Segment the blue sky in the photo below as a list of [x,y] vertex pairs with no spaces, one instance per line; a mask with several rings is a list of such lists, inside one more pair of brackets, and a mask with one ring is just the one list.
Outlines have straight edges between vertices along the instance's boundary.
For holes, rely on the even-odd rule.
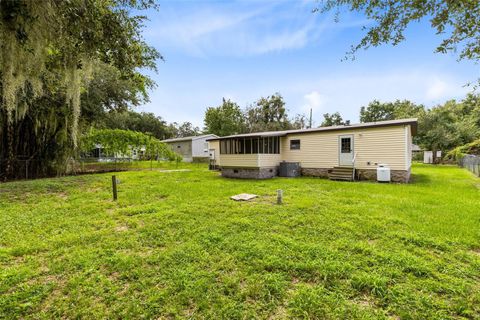
[[355,60],[340,61],[352,44],[356,44],[362,37],[361,27],[369,22],[362,16],[346,12],[341,15],[340,23],[335,23],[331,14],[314,14],[310,12],[315,5],[314,1],[252,1],[219,1],[160,1],[160,10],[146,12],[149,19],[144,34],[146,41],[159,50],[167,61],[158,63],[158,73],[149,73],[159,86],[150,93],[151,102],[140,107],[139,111],[153,112],[169,122],[189,121],[203,128],[203,118],[206,107],[220,105],[223,97],[230,98],[243,108],[259,98],[278,92],[284,97],[290,114],[307,113],[312,107],[314,124],[321,124],[323,113],[339,111],[345,119],[358,122],[359,108],[374,99],[389,101],[397,99],[408,99],[429,107],[453,98],[460,99],[471,89],[463,87],[466,83],[478,79],[478,65],[468,61],[458,62],[454,54],[433,54],[434,49],[441,39],[429,26],[428,20],[408,28],[407,41],[396,47],[387,45],[358,52]]

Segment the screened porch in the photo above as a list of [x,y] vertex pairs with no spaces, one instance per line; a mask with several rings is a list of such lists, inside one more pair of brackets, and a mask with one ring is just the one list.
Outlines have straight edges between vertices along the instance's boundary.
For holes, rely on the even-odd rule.
[[220,155],[222,167],[247,168],[274,167],[278,165],[281,160],[280,149],[280,136],[260,137],[247,137],[229,138],[220,140]]

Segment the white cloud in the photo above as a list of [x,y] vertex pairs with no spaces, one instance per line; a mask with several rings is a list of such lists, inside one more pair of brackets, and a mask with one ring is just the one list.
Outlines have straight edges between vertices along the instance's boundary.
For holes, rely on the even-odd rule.
[[[160,85],[152,95],[152,101],[159,101],[143,107],[147,111],[156,112],[169,121],[189,121],[198,126],[202,126],[205,107],[221,105],[221,97],[230,98],[243,108],[260,97],[279,91],[285,99],[290,115],[301,114],[308,115],[312,107],[314,124],[318,125],[322,122],[324,113],[340,112],[344,119],[350,120],[354,123],[358,122],[360,108],[375,99],[385,102],[400,99],[407,99],[417,103],[423,103],[427,108],[454,98],[462,98],[471,89],[462,87],[466,80],[447,73],[439,73],[434,70],[414,68],[410,70],[385,70],[375,73],[346,71],[338,72],[335,76],[318,73],[305,74],[281,79],[274,85],[260,74],[258,78],[258,82],[252,85],[250,76],[239,76],[236,83],[232,86],[230,81],[223,81],[209,87],[205,90],[202,86],[204,80],[203,76],[191,82],[185,82],[185,87],[181,88],[182,92],[190,92],[190,94],[180,94],[169,87]],[[447,88],[440,90],[433,90],[433,84],[442,83],[438,88]],[[430,95],[426,94],[430,90]]]
[[311,8],[305,4],[288,2],[288,6],[284,6],[284,2],[259,2],[255,6],[224,3],[185,10],[179,15],[178,11],[167,8],[160,12],[162,18],[149,29],[147,37],[152,39],[164,48],[169,47],[194,56],[249,56],[302,48],[311,43],[318,41],[324,32],[328,29],[343,27],[332,22],[331,15],[320,15],[311,13]]
[[435,78],[428,82],[430,83],[429,84],[426,93],[426,98],[430,100],[437,100],[446,97],[448,93],[448,85],[445,81],[438,79],[440,78]]
[[326,102],[326,98],[323,94],[322,96],[318,91],[313,91],[303,96],[304,99],[306,104],[303,106],[304,111],[309,111],[311,108],[314,112],[320,110],[325,103]]
[[[408,53],[408,47],[392,49],[386,46],[369,50],[354,62],[339,62],[348,46],[355,41],[356,33],[348,32],[347,28],[356,28],[369,22],[344,13],[340,22],[335,24],[330,16],[310,14],[310,1],[290,1],[259,1],[240,1],[174,2],[165,1],[161,9],[146,30],[147,41],[158,48],[166,57],[167,63],[160,65],[159,75],[155,77],[159,85],[146,109],[160,114],[170,121],[191,121],[201,126],[205,108],[220,104],[222,96],[231,98],[243,108],[262,96],[280,92],[285,99],[289,114],[303,113],[308,114],[311,107],[315,122],[320,124],[323,113],[340,112],[344,118],[354,122],[358,121],[359,109],[374,99],[385,101],[405,99],[424,104],[429,107],[453,98],[460,98],[472,88],[461,87],[475,75],[472,70],[478,71],[477,67],[466,67],[443,55],[432,55],[431,48],[416,48],[414,58]],[[192,55],[209,59],[191,59]]]
[[[426,107],[431,107],[438,103],[442,103],[449,99],[463,97],[470,89],[462,86],[463,82],[449,74],[442,74],[432,70],[421,70],[417,68],[413,70],[385,70],[380,73],[345,72],[339,73],[335,77],[313,76],[301,80],[292,78],[284,82],[279,90],[287,100],[287,106],[300,106],[296,109],[290,108],[292,114],[299,112],[308,113],[311,107],[313,111],[315,123],[321,122],[323,113],[340,112],[344,118],[354,122],[358,121],[360,107],[365,106],[374,99],[386,102],[398,99],[407,99],[417,103],[423,103]],[[321,92],[317,88],[321,88]]]

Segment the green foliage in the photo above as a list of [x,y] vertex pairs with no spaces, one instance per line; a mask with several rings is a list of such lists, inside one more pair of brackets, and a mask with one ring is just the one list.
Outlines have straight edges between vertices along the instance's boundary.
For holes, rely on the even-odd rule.
[[111,65],[103,63],[97,63],[94,68],[91,80],[89,82],[88,86],[81,96],[81,119],[83,127],[98,123],[104,123],[110,112],[125,112],[148,101],[147,89],[151,89],[155,86],[150,79],[145,77],[140,74],[132,78],[124,77],[118,69]]
[[[71,124],[75,126],[80,109],[80,94],[84,83],[90,75],[93,64],[103,62],[117,69],[120,75],[133,81],[145,81],[145,77],[141,76],[135,69],[139,67],[155,68],[155,61],[159,56],[155,49],[148,46],[143,42],[140,31],[144,17],[129,15],[128,8],[150,7],[149,1],[107,1],[92,0],[86,1],[22,1],[4,1],[0,3],[1,14],[0,25],[0,40],[2,52],[0,62],[2,89],[2,105],[9,115],[17,108],[17,104],[29,96],[38,97],[44,94],[42,86],[46,72],[54,72],[63,84],[51,89],[63,90],[66,104],[72,106],[75,116]],[[33,90],[26,90],[29,86]]]
[[445,152],[451,150],[456,147],[471,142],[480,137],[480,95],[468,94],[465,99],[459,101],[451,100],[441,105],[436,106],[430,109],[426,109],[423,105],[418,105],[407,100],[397,100],[393,102],[380,102],[377,100],[370,102],[367,107],[363,106],[360,111],[360,122],[370,122],[399,119],[412,118],[418,118],[418,127],[417,134],[414,138],[414,143],[418,144],[427,150],[441,150]]
[[[181,163],[177,168],[190,170],[182,172],[149,171],[149,162],[143,162],[146,170],[115,173],[119,181],[117,202],[111,201],[111,174],[84,175],[0,184],[0,224],[1,228],[0,265],[0,318],[47,319],[149,318],[242,319],[439,319],[478,319],[480,315],[480,293],[478,289],[478,277],[480,273],[478,199],[478,179],[465,170],[452,166],[413,165],[413,183],[405,185],[364,182],[344,183],[309,177],[253,180],[223,179],[203,165]],[[228,198],[246,190],[261,197],[250,202],[235,202]],[[277,188],[284,190],[284,205],[275,204]],[[176,169],[176,163],[158,163],[166,169]]]
[[138,149],[145,148],[146,155],[150,158],[156,158],[167,159],[171,161],[176,161],[182,158],[177,153],[173,152],[169,146],[157,139],[144,133],[127,130],[113,129],[92,129],[83,137],[81,147],[83,151],[89,151],[95,148],[96,145],[100,145],[107,153],[114,154],[131,154],[132,149]]
[[480,137],[480,119],[479,115],[480,105],[477,97],[470,95],[467,98],[459,102],[453,100],[449,101],[442,105],[433,108],[427,111],[419,120],[419,130],[416,138],[416,142],[428,150],[438,150],[447,151],[459,146],[471,142]]
[[277,93],[267,97],[262,97],[243,111],[235,102],[223,99],[222,105],[216,108],[212,107],[207,108],[204,120],[206,132],[213,133],[222,136],[241,133],[270,131],[296,129],[306,128],[306,119],[305,115],[297,114],[293,118],[289,118],[283,97]]
[[324,12],[337,9],[337,19],[342,8],[363,13],[371,24],[364,26],[365,34],[358,44],[354,45],[348,54],[352,55],[360,49],[389,43],[396,45],[405,40],[405,31],[410,24],[415,23],[423,19],[429,19],[432,28],[440,35],[445,37],[441,43],[437,46],[435,51],[441,53],[453,52],[458,54],[460,59],[480,60],[480,44],[478,40],[480,33],[478,26],[480,22],[480,1],[464,0],[447,1],[437,0],[411,1],[405,0],[397,1],[383,0],[377,1],[355,0],[325,0],[315,11]]
[[242,111],[238,105],[229,99],[227,100],[223,99],[222,105],[215,107],[210,107],[206,110],[204,119],[205,131],[220,136],[226,136],[245,132],[245,119]]
[[453,149],[447,153],[446,158],[450,160],[459,160],[468,154],[473,155],[479,155],[480,157],[480,139],[479,139],[470,143],[457,147]]
[[342,117],[339,112],[334,112],[336,113],[328,114],[330,113],[326,113],[322,116],[324,117],[324,121],[322,122],[321,127],[335,126],[339,126],[345,124],[345,123]]
[[97,125],[99,127],[103,127],[111,129],[119,129],[136,131],[151,135],[158,139],[165,139],[173,137],[175,133],[172,130],[162,118],[152,113],[129,111],[118,112],[116,111],[106,113],[103,118]]
[[375,101],[370,102],[367,107],[362,106],[360,110],[360,122],[364,123],[368,122],[372,122],[390,120],[412,118],[417,118],[421,117],[426,113],[424,105],[417,105],[407,100],[402,100],[404,101],[397,100],[394,102],[387,102],[383,103],[377,100],[373,100]]
[[198,136],[202,131],[197,127],[196,127],[190,122],[184,122],[180,124],[179,124],[175,122],[168,127],[170,128],[170,132],[173,132],[173,136],[176,137]]
[[285,103],[282,96],[278,93],[271,95],[266,98],[262,97],[253,105],[248,108],[245,112],[246,122],[248,132],[274,131],[279,130],[286,130],[290,128],[290,124],[285,106]]
[[[90,121],[80,119],[81,102],[92,78],[98,80],[90,88],[96,89],[84,107],[93,113],[100,102],[104,108],[109,106],[113,100],[117,107],[128,100],[134,104],[145,97],[146,88],[152,85],[151,80],[139,72],[138,68],[155,68],[155,62],[160,56],[156,50],[145,43],[141,35],[143,16],[132,15],[133,10],[155,7],[151,0],[127,1],[122,0],[104,1],[100,0],[72,1],[33,1],[0,1],[0,115],[1,121],[0,140],[4,148],[0,148],[0,159],[8,164],[0,166],[0,177],[15,178],[14,159],[21,157],[41,163],[50,171],[62,172],[65,160],[74,152],[79,126]],[[30,170],[32,176],[40,176],[44,169],[37,167]],[[59,140],[58,147],[50,142]]]

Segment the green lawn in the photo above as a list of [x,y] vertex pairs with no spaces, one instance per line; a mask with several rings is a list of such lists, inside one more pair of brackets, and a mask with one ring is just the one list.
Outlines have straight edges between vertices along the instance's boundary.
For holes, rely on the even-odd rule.
[[[207,170],[205,166],[190,165],[190,172],[139,171],[116,173],[120,180],[118,203],[111,202],[110,174],[89,175],[0,184],[0,318],[203,318],[216,319],[349,318],[436,319],[480,317],[480,180],[467,171],[451,166],[414,166],[414,182],[408,185],[361,182],[350,183],[311,178],[279,178],[262,181],[229,180]],[[240,203],[229,200],[229,196],[244,192],[255,193],[262,196],[254,202]],[[285,203],[280,206],[275,204],[276,189],[284,189]]]

